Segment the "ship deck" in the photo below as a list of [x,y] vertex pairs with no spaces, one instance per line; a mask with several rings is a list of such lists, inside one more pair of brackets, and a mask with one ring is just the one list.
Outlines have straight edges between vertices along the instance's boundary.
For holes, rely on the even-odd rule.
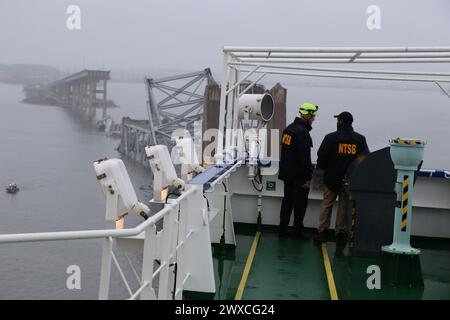
[[[381,289],[368,290],[366,282],[368,278],[367,267],[371,265],[381,265],[381,254],[354,252],[348,247],[337,246],[333,240],[328,242],[323,246],[315,244],[312,238],[313,230],[308,230],[310,239],[280,238],[274,227],[262,228],[259,239],[255,239],[256,227],[237,223],[235,228],[237,247],[233,249],[220,247],[218,244],[214,248],[214,264],[216,276],[216,293],[213,299],[224,299],[228,300],[241,299],[245,300],[268,299],[280,300],[317,299],[327,300],[332,298],[341,300],[366,299],[450,299],[450,241],[446,239],[436,239],[413,237],[411,241],[412,245],[422,250],[420,260],[424,283],[424,288],[402,288],[382,284]],[[185,298],[206,298],[187,294]],[[327,271],[325,260],[330,262]],[[329,282],[330,274],[334,281]]]

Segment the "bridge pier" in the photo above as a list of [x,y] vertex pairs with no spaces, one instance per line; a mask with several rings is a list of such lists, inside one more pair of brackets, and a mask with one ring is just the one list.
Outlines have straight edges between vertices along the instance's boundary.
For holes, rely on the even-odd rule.
[[84,117],[92,121],[96,119],[96,108],[102,108],[102,120],[106,120],[107,116],[107,110],[109,102],[107,95],[107,81],[110,80],[110,71],[94,70],[84,70],[42,87],[40,93],[36,95],[36,91],[29,89],[29,94],[34,97],[28,97],[31,103],[40,103],[43,98],[52,100],[54,104],[70,108],[75,111],[80,113]]

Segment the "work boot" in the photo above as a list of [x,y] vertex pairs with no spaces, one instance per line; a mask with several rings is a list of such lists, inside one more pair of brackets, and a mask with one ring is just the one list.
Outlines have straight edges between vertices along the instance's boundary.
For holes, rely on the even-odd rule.
[[336,235],[336,243],[339,245],[343,245],[347,243],[347,237],[345,233],[341,232]]
[[314,237],[314,242],[318,244],[320,244],[324,242],[327,242],[326,232],[324,231],[320,232],[318,232]]

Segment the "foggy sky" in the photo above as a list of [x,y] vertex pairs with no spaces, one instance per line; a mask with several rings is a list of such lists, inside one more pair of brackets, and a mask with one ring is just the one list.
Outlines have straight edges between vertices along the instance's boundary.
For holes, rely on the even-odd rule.
[[[207,67],[220,70],[222,55],[221,49],[224,45],[271,46],[450,46],[450,0],[407,1],[355,0],[351,1],[247,0],[131,0],[127,1],[109,0],[0,0],[0,64],[25,63],[48,64],[59,68],[75,70],[84,67],[113,69],[167,68],[191,70]],[[381,30],[369,31],[366,26],[366,9],[371,3],[381,7]],[[81,7],[81,30],[71,31],[66,28],[67,13],[66,9],[71,3]]]

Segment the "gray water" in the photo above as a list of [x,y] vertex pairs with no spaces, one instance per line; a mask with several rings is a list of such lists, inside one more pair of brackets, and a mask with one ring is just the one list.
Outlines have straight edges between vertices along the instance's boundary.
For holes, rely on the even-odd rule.
[[[120,141],[107,138],[104,134],[94,129],[70,112],[60,107],[41,106],[24,104],[19,102],[23,97],[21,86],[0,84],[0,145],[2,156],[0,163],[0,234],[13,233],[97,229],[104,227],[105,199],[93,171],[92,162],[103,157],[120,157],[115,149]],[[24,298],[37,299],[93,299],[97,296],[99,280],[99,267],[101,248],[101,240],[0,245],[0,299],[20,299]],[[150,173],[138,165],[126,161],[130,175],[139,198],[148,201],[149,194],[138,188],[149,185]],[[66,290],[66,270],[69,265],[78,265],[81,270],[81,290]],[[126,293],[116,271],[114,270],[112,286],[113,298],[124,298]],[[114,111],[117,117],[119,113],[140,115],[133,111],[134,104],[127,105],[117,98],[123,107]],[[3,189],[11,182],[16,182],[21,189],[16,195],[7,194]],[[113,95],[117,92],[134,93],[126,91],[128,85],[113,85],[111,89]],[[130,223],[136,223],[131,217]]]
[[[9,195],[0,189],[0,234],[10,233],[95,229],[104,227],[105,200],[94,174],[92,164],[94,160],[104,157],[121,157],[115,150],[120,141],[108,138],[65,109],[58,107],[29,105],[18,102],[23,98],[21,86],[0,84],[0,145],[2,157],[0,164],[0,184],[3,189],[9,182],[15,182],[22,188],[16,195]],[[366,135],[369,147],[373,150],[386,146],[388,139],[399,137],[413,137],[427,140],[424,167],[450,169],[449,127],[450,119],[450,100],[432,85],[375,85],[362,81],[342,83],[339,88],[333,83],[311,80],[288,85],[288,123],[294,118],[298,105],[304,101],[309,101],[320,105],[319,115],[313,126],[314,155],[324,135],[335,128],[335,119],[331,116],[343,110],[351,111],[355,119],[355,129]],[[0,299],[96,299],[98,290],[101,248],[101,240],[79,240],[68,242],[56,242],[0,245]],[[144,83],[110,83],[109,95],[121,108],[109,111],[117,122],[126,115],[134,118],[146,118]],[[124,160],[139,198],[146,201],[149,197],[146,187],[150,179],[150,172],[140,166]],[[66,270],[69,265],[78,265],[81,269],[81,290],[67,290],[66,285]],[[126,298],[126,292],[117,273],[113,267],[111,298]],[[125,267],[127,276],[136,289],[130,270]],[[140,221],[132,216],[127,222],[132,225]]]

